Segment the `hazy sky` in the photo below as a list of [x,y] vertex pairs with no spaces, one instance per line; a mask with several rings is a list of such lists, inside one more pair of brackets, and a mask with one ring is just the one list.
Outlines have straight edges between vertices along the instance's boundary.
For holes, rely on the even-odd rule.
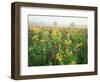
[[87,25],[88,23],[88,18],[84,17],[69,17],[65,16],[67,17],[59,16],[38,16],[30,15],[29,18],[29,23],[30,21],[33,22],[40,23],[53,24],[54,22],[58,22],[56,23],[63,25],[68,25],[73,22],[77,25]]

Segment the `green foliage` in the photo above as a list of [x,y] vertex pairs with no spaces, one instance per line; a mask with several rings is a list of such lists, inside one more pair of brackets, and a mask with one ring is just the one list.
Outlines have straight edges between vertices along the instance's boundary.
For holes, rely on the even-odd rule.
[[87,64],[88,58],[87,58],[88,56],[87,55],[88,51],[87,44],[88,46],[87,41],[87,29],[85,28],[78,28],[72,27],[68,28],[58,27],[59,26],[55,27],[56,26],[52,27],[32,27],[32,29],[29,29],[28,36],[28,65],[31,66],[37,66],[54,65],[60,65],[77,64]]

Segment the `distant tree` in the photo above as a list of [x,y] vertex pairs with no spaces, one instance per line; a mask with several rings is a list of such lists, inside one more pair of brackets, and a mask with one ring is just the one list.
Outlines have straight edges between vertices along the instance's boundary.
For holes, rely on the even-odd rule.
[[54,26],[58,26],[58,23],[56,22],[54,22]]
[[70,27],[74,27],[75,25],[74,21],[73,23],[72,21],[69,25]]

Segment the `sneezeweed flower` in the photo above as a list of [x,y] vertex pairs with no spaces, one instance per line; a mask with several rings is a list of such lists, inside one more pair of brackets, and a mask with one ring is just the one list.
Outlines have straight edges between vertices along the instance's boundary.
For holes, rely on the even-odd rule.
[[33,38],[34,38],[34,39],[39,37],[36,35],[35,34]]
[[32,30],[32,32],[38,34],[40,31],[41,33],[41,28],[39,28],[33,27]]
[[38,40],[38,37],[40,36],[34,35],[32,39],[33,40]]
[[53,36],[57,36],[57,31],[54,29],[52,29],[52,31],[51,35]]
[[73,59],[70,64],[76,64],[76,63]]
[[67,53],[71,52],[70,51],[67,47],[66,52]]
[[39,41],[44,42],[46,41],[42,39],[42,40]]
[[61,62],[63,57],[61,53],[59,51],[56,55],[56,59]]
[[82,46],[82,43],[80,43],[76,45],[76,48],[78,48]]
[[48,36],[49,34],[49,32],[48,31],[44,31],[42,34],[44,35],[42,36]]
[[73,55],[73,52],[71,51],[70,50],[69,55]]
[[59,42],[60,41],[62,40],[62,34],[59,30],[59,32],[57,32],[57,36]]
[[69,45],[73,42],[70,40],[66,40],[65,39],[64,44]]
[[73,51],[68,49],[67,47],[66,51],[66,55],[70,55],[68,56],[74,55]]

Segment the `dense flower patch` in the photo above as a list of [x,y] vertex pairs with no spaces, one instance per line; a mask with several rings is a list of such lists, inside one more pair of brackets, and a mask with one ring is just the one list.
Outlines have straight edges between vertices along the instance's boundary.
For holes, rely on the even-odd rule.
[[63,27],[54,27],[56,26],[48,27],[39,26],[37,27],[31,27],[33,28],[29,29],[28,34],[28,65],[31,66],[39,66],[56,65],[61,65],[78,64],[87,64],[88,62],[87,63],[88,59],[87,61],[88,54],[87,54],[88,52],[87,44],[88,46],[87,41],[88,39],[87,30],[86,28],[68,27],[67,28]]

